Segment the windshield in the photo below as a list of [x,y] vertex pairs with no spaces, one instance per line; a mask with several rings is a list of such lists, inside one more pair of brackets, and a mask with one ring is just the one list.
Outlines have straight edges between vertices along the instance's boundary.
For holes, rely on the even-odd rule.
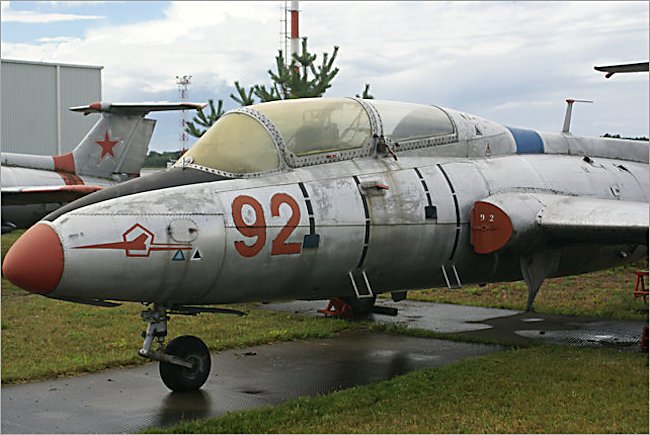
[[454,128],[450,119],[446,113],[438,107],[407,103],[389,101],[373,100],[370,103],[376,108],[380,115],[383,126],[384,135],[396,142],[408,140],[433,137],[446,135],[454,133]]
[[[182,157],[191,156],[193,164],[235,174],[240,174],[266,172],[279,168],[280,162],[277,148],[266,128],[251,116],[241,113],[225,113]],[[182,165],[182,158],[177,165]]]
[[311,98],[271,102],[250,106],[270,119],[281,135],[288,150],[298,156],[305,156],[321,153],[350,150],[364,146],[371,139],[371,130],[369,117],[362,105],[354,100],[342,98]]

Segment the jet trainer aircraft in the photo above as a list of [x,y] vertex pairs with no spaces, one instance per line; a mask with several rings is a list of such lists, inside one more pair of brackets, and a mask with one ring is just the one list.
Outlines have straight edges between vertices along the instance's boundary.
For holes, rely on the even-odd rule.
[[107,103],[97,102],[89,105],[73,107],[69,110],[85,114],[100,113],[100,118],[94,126],[72,152],[63,155],[49,156],[8,153],[1,153],[2,233],[17,228],[27,228],[63,204],[100,189],[138,176],[143,165],[156,121],[144,117],[151,111],[198,109],[204,105],[193,103],[171,103],[165,102],[143,103]]
[[161,380],[172,390],[199,389],[207,379],[211,360],[205,343],[193,336],[181,336],[164,345],[169,315],[229,311],[203,305],[272,300],[345,298],[356,309],[371,306],[378,293],[391,292],[394,300],[404,299],[406,290],[525,279],[529,289],[529,309],[544,278],[577,274],[630,262],[648,255],[648,142],[585,137],[508,127],[469,114],[435,106],[350,98],[314,98],[271,102],[235,109],[224,115],[171,169],[96,192],[56,210],[26,232],[11,248],[2,267],[6,277],[21,288],[56,299],[109,306],[120,300],[147,303],[141,318],[148,323],[140,356],[160,361]]

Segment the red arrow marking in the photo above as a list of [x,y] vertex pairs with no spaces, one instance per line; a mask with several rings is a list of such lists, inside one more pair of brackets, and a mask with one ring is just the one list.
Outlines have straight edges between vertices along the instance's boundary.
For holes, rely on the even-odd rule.
[[[74,247],[73,249],[99,249],[124,250],[125,254],[130,257],[148,257],[151,251],[161,251],[192,250],[192,245],[182,244],[170,244],[154,243],[154,236],[152,232],[137,223],[123,234],[123,241],[98,244]],[[144,232],[132,240],[127,240],[127,235],[138,228]],[[148,238],[151,238],[151,243],[147,244]]]
[[130,250],[138,250],[142,251],[146,249],[147,234],[142,234],[135,239],[131,241],[127,241],[108,243],[75,247],[75,249],[123,249],[127,251]]

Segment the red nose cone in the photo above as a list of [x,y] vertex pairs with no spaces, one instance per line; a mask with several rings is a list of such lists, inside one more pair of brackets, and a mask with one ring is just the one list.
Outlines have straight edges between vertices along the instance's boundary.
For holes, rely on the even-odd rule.
[[52,292],[58,284],[62,276],[64,265],[64,256],[61,241],[57,234],[49,225],[40,223],[33,226],[20,237],[6,254],[2,268],[3,275],[17,286],[34,293],[45,294]]

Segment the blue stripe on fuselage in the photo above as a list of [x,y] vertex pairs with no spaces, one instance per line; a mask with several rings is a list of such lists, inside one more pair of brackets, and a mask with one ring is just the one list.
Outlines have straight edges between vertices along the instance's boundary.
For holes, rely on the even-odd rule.
[[506,127],[512,134],[515,140],[516,146],[516,154],[544,154],[544,144],[542,138],[537,132],[532,130],[509,127]]

